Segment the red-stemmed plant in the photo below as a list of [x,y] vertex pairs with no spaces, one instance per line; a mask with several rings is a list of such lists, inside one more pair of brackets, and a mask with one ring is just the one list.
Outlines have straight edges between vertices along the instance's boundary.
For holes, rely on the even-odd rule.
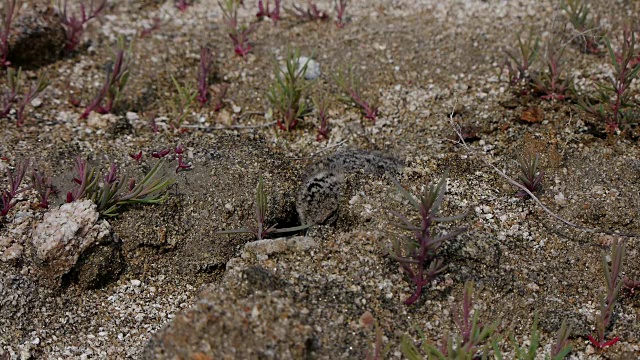
[[339,71],[335,79],[336,82],[342,90],[347,95],[348,99],[357,105],[361,109],[366,119],[370,120],[375,124],[378,112],[378,107],[369,103],[362,97],[360,80],[353,72],[352,68],[350,68],[345,72]]
[[192,5],[190,1],[186,0],[175,0],[175,4],[176,8],[180,10],[181,12],[185,12],[186,11],[188,7]]
[[431,185],[425,191],[419,202],[413,196],[398,183],[395,184],[404,197],[419,213],[420,225],[415,225],[405,216],[395,211],[391,211],[401,222],[393,225],[413,233],[414,240],[409,242],[403,251],[399,241],[393,242],[393,251],[389,256],[399,263],[404,273],[415,286],[415,292],[403,302],[408,306],[419,300],[424,288],[439,274],[445,270],[447,266],[437,255],[438,250],[444,241],[451,239],[464,232],[466,228],[460,228],[445,234],[437,235],[433,228],[434,223],[454,221],[463,218],[466,214],[449,217],[439,217],[438,215],[446,190],[446,174],[435,186]]
[[197,75],[198,89],[198,94],[196,98],[202,108],[208,101],[210,96],[209,91],[209,74],[212,62],[212,54],[210,48],[202,48],[200,52],[200,59],[198,71]]
[[80,118],[85,120],[91,112],[96,111],[102,114],[111,112],[120,98],[128,81],[130,74],[130,57],[129,50],[125,48],[124,41],[120,38],[113,60],[113,65],[108,67],[106,71],[105,82],[92,101],[86,107]]
[[8,60],[9,52],[9,38],[11,27],[14,17],[15,13],[15,9],[18,2],[17,0],[4,0],[4,13],[2,17],[2,27],[0,31],[0,66],[8,67],[10,65],[10,61]]
[[302,7],[295,4],[293,5],[294,11],[293,10],[294,15],[301,19],[305,21],[326,21],[330,19],[330,18],[327,12],[323,10],[320,10],[316,4],[309,0],[308,3],[307,9],[302,8]]
[[266,17],[270,18],[275,25],[280,20],[281,0],[274,0],[274,6],[272,10],[270,7],[270,0],[266,0],[266,3],[262,0],[258,0],[258,12],[255,16],[259,19]]
[[248,26],[244,25],[240,26],[238,23],[237,16],[238,4],[233,0],[226,0],[225,4],[219,3],[219,5],[223,12],[224,22],[229,36],[232,41],[234,48],[234,53],[246,60],[246,58],[253,48],[249,41],[248,35],[255,29],[255,23],[251,24]]
[[30,161],[26,160],[22,162],[17,164],[14,173],[7,169],[7,176],[9,185],[9,189],[3,191],[0,197],[0,219],[3,219],[16,204],[15,199],[16,195],[28,189],[19,190],[19,188],[25,175],[27,169]]
[[347,4],[347,0],[335,0],[335,4],[336,18],[336,26],[339,28],[343,28],[345,25],[345,21],[344,16]]
[[153,204],[163,202],[166,198],[166,191],[169,186],[174,183],[173,179],[162,174],[162,161],[158,161],[139,183],[132,178],[126,181],[117,175],[117,166],[112,164],[101,182],[96,174],[95,169],[88,164],[86,160],[78,157],[76,161],[76,170],[77,176],[72,180],[78,185],[75,189],[67,193],[67,203],[85,198],[90,200],[97,205],[97,210],[101,216],[112,217],[117,216],[121,207],[128,204]]
[[314,104],[316,115],[319,121],[319,127],[318,125],[316,140],[319,142],[328,139],[329,126],[328,125],[328,104],[324,98],[320,99],[314,99]]
[[34,189],[36,190],[39,201],[39,207],[47,210],[50,204],[49,199],[51,195],[56,193],[56,190],[52,183],[52,179],[43,172],[36,169],[32,171],[31,177]]
[[616,55],[608,38],[604,39],[614,71],[612,76],[607,83],[600,84],[597,93],[597,102],[594,103],[586,97],[578,98],[578,105],[583,111],[604,122],[606,131],[610,134],[617,132],[622,125],[629,121],[629,118],[634,116],[634,111],[637,106],[633,99],[633,95],[630,90],[631,83],[637,78],[640,71],[640,63],[634,64],[634,59],[638,58],[638,53],[635,48],[635,32],[628,28],[623,31],[622,48],[620,53]]
[[625,249],[626,245],[624,241],[620,242],[616,242],[612,245],[611,256],[611,268],[609,265],[606,253],[602,252],[602,262],[607,293],[600,301],[600,311],[596,318],[596,337],[589,335],[588,338],[594,347],[601,349],[611,346],[618,342],[620,338],[616,337],[610,340],[606,340],[605,333],[610,324],[616,299],[620,289],[624,283],[620,277],[622,270],[624,261]]
[[62,3],[58,2],[58,11],[60,15],[62,25],[65,29],[66,35],[65,51],[72,52],[76,50],[80,43],[87,24],[89,21],[97,17],[105,8],[107,3],[106,0],[102,0],[95,6],[93,0],[90,1],[88,9],[83,2],[80,5],[80,14],[70,13],[68,12],[68,0],[63,0]]

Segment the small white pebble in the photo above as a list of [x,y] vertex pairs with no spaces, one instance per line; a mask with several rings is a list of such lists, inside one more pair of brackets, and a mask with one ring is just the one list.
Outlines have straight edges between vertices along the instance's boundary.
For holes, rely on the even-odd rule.
[[141,285],[141,281],[136,279],[130,281],[132,286],[133,286],[137,287]]

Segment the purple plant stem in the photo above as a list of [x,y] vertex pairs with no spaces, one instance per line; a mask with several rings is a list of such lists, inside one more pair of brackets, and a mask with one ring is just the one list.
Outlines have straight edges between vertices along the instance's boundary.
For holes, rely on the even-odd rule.
[[202,107],[206,104],[209,99],[209,86],[208,79],[211,65],[212,61],[212,54],[210,48],[202,48],[200,52],[200,64],[197,77],[198,83],[198,94],[197,99],[200,104],[200,107]]
[[0,34],[0,50],[1,52],[0,65],[7,67],[10,65],[10,61],[8,61],[9,49],[9,36],[13,19],[16,4],[16,0],[5,0],[4,9],[5,12],[3,22],[3,28]]
[[98,7],[94,9],[93,0],[91,0],[88,14],[84,4],[85,3],[81,3],[80,8],[80,17],[78,17],[74,14],[68,15],[68,1],[64,0],[62,13],[61,16],[61,24],[65,27],[67,38],[65,48],[66,52],[71,52],[75,51],[80,42],[85,29],[85,24],[89,21],[95,18],[103,11],[106,6],[106,0],[102,0]]

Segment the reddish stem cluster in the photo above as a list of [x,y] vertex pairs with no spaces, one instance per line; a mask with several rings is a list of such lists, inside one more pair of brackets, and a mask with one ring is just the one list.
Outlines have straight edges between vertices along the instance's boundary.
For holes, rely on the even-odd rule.
[[319,9],[317,5],[309,0],[308,5],[306,10],[299,6],[295,4],[293,6],[295,11],[295,15],[304,20],[305,21],[326,21],[330,19],[329,15],[324,11]]
[[335,9],[337,14],[336,17],[336,26],[339,28],[343,28],[345,25],[344,19],[344,15],[346,8],[347,4],[347,0],[336,0],[335,3]]
[[[180,144],[174,148],[173,151],[175,154],[175,158],[178,162],[177,166],[175,170],[176,173],[187,170],[191,169],[192,165],[184,162],[183,154],[185,149],[183,145]],[[160,159],[168,155],[173,149],[163,149],[163,150],[151,152],[152,157]],[[130,156],[134,158],[143,156],[141,151],[136,155],[130,154]]]
[[372,121],[374,125],[377,117],[378,108],[369,104],[369,103],[362,98],[360,92],[359,92],[352,88],[348,88],[347,92],[349,96],[356,105],[360,107],[364,114],[365,118],[366,118]]
[[266,17],[270,18],[275,25],[280,19],[281,0],[274,0],[274,7],[272,11],[270,8],[270,1],[266,0],[266,5],[262,0],[258,0],[258,12],[255,16],[260,19]]
[[200,52],[200,60],[197,78],[198,86],[198,94],[196,98],[202,108],[206,104],[209,99],[209,84],[208,82],[209,74],[212,62],[212,51],[208,48],[202,48]]
[[67,52],[71,52],[75,51],[81,41],[81,38],[85,30],[85,24],[100,15],[100,13],[106,8],[106,0],[102,0],[97,7],[94,8],[93,0],[91,0],[88,11],[84,3],[80,3],[80,15],[73,14],[69,14],[68,9],[68,4],[67,0],[64,0],[62,7],[61,5],[62,11],[60,15],[61,19],[61,23],[65,29],[66,33],[66,40],[65,49]]
[[[92,111],[96,111],[101,114],[109,113],[112,111],[118,97],[126,84],[128,77],[128,66],[125,49],[119,48],[116,54],[114,63],[112,69],[111,67],[107,68],[105,80],[102,87],[94,98],[86,107],[83,113],[81,114],[80,119],[86,119]],[[103,104],[106,98],[106,104]]]
[[0,66],[8,67],[10,65],[10,61],[8,60],[9,50],[9,36],[14,15],[15,7],[17,0],[5,0],[4,9],[4,15],[2,21],[2,29],[0,33]]
[[26,189],[19,190],[19,188],[26,172],[26,170],[29,165],[29,161],[24,161],[16,166],[16,170],[14,174],[11,171],[7,170],[7,176],[9,185],[9,189],[3,191],[0,197],[0,218],[5,217],[11,209],[15,206],[16,202],[13,201],[16,195],[26,190]]
[[176,0],[175,3],[176,8],[178,8],[181,12],[185,12],[186,11],[188,7],[192,5],[188,0]]

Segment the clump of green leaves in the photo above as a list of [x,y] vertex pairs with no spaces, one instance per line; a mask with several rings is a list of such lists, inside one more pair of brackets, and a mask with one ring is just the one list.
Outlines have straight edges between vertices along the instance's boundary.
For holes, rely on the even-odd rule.
[[[539,170],[538,169],[540,155],[537,153],[534,154],[528,153],[519,160],[520,173],[518,176],[520,183],[532,193],[539,192],[542,188],[542,181],[544,177],[544,172]],[[516,195],[517,197],[528,198],[529,196],[527,192],[521,189]]]
[[610,134],[615,133],[624,124],[637,117],[637,106],[630,91],[630,87],[633,80],[637,79],[640,71],[640,62],[637,61],[639,54],[635,47],[635,32],[628,28],[623,31],[622,48],[619,54],[615,53],[609,39],[605,37],[604,39],[609,55],[610,61],[614,69],[613,76],[609,78],[607,82],[598,85],[598,89],[595,103],[585,97],[578,98],[578,105],[583,111],[604,122],[606,131]]
[[439,274],[447,268],[442,259],[437,258],[438,250],[444,241],[454,238],[466,230],[466,228],[459,228],[448,233],[438,235],[433,228],[434,223],[454,221],[463,218],[467,213],[450,217],[437,217],[446,191],[446,174],[435,186],[431,185],[425,191],[419,202],[411,194],[398,183],[395,184],[403,196],[419,212],[420,225],[415,225],[405,216],[394,211],[390,211],[402,222],[393,224],[402,229],[407,230],[413,233],[414,239],[408,242],[404,250],[399,241],[393,241],[393,251],[389,256],[399,263],[404,273],[416,287],[414,293],[404,301],[405,305],[410,305],[418,301],[424,288]]
[[577,43],[584,52],[592,54],[599,54],[601,50],[602,39],[604,38],[604,32],[600,27],[598,17],[589,16],[590,10],[588,3],[581,0],[567,0],[562,2],[561,6],[567,15],[569,22],[577,34]]
[[275,80],[268,91],[267,97],[276,111],[277,121],[278,126],[285,131],[289,131],[295,127],[300,119],[310,112],[310,108],[304,97],[305,94],[312,82],[305,82],[305,77],[309,60],[301,64],[301,58],[299,50],[290,50],[287,52],[284,69],[280,67],[276,61],[274,70]]
[[169,186],[175,182],[173,178],[168,177],[162,174],[162,161],[158,161],[139,183],[133,177],[125,181],[117,176],[117,166],[113,162],[101,182],[95,170],[87,161],[79,157],[76,160],[76,170],[77,176],[73,180],[77,185],[75,189],[67,193],[66,202],[68,203],[80,199],[89,199],[97,205],[97,211],[103,216],[112,217],[117,216],[121,207],[128,204],[151,204],[162,203],[166,198],[166,192]]
[[248,233],[254,234],[257,240],[261,240],[273,233],[284,233],[295,232],[309,228],[312,225],[303,225],[295,227],[276,229],[277,223],[269,227],[266,224],[267,202],[267,195],[264,189],[263,179],[261,175],[256,188],[255,209],[255,225],[249,225],[244,228],[233,230],[226,230],[217,232],[220,234],[225,234]]

